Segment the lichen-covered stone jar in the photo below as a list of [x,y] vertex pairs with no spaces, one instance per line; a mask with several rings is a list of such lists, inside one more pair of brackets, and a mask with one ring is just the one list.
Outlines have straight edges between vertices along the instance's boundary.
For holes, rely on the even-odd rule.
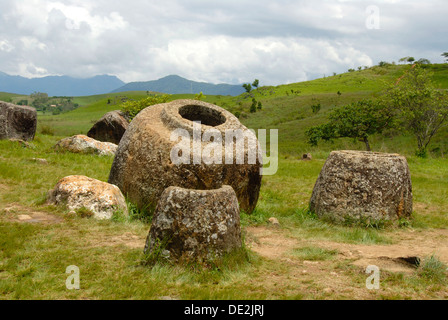
[[410,218],[412,213],[412,186],[409,168],[405,157],[397,154],[344,150],[331,152],[323,167],[314,187],[310,203],[310,210],[314,212],[321,217],[326,217],[338,222],[349,220],[353,222],[358,221],[372,222],[396,220],[402,218]]
[[212,260],[241,247],[241,234],[238,202],[234,190],[226,185],[219,189],[209,190],[196,190],[177,187],[169,187],[163,192],[155,210],[145,247],[145,253],[160,254],[164,257],[175,262],[196,262]]
[[[206,190],[219,188],[224,185],[229,185],[235,190],[241,209],[248,213],[252,212],[258,200],[261,183],[261,152],[255,134],[240,123],[234,115],[219,106],[196,100],[176,100],[171,102],[147,107],[134,118],[121,140],[110,173],[108,182],[117,185],[128,199],[139,207],[153,211],[163,191],[170,186],[177,186],[185,188]],[[228,144],[237,141],[231,134],[241,132],[249,138],[244,140],[244,149],[237,149],[238,143]],[[184,162],[173,162],[173,154],[184,157]],[[188,154],[185,150],[179,151],[180,141],[192,151]],[[186,134],[190,138],[179,136],[179,133]],[[255,141],[255,144],[248,141]]]

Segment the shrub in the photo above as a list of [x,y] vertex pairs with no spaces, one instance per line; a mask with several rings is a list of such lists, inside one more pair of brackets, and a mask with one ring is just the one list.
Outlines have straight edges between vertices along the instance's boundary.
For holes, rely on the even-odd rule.
[[149,106],[167,102],[169,98],[169,95],[155,95],[139,100],[135,101],[129,100],[125,102],[121,105],[121,110],[129,116],[130,120],[131,120],[142,110]]
[[317,113],[319,112],[321,108],[321,104],[319,103],[315,104],[314,103],[311,107],[313,113]]
[[442,262],[436,257],[436,256],[432,255],[425,258],[419,267],[418,272],[419,276],[431,281],[436,282],[445,282],[446,278],[446,274],[447,266]]
[[54,136],[54,129],[51,127],[47,125],[43,125],[41,129],[41,134],[45,135]]
[[257,110],[257,102],[255,98],[252,99],[252,104],[250,108],[250,111],[251,113],[255,113]]

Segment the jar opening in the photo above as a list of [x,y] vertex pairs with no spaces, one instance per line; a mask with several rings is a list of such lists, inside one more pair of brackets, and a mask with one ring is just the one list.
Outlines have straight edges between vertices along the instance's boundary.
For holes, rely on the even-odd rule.
[[225,123],[226,119],[224,115],[220,112],[213,109],[198,105],[187,105],[179,108],[179,114],[185,119],[192,121],[200,121],[204,125],[212,126],[213,127],[218,126]]

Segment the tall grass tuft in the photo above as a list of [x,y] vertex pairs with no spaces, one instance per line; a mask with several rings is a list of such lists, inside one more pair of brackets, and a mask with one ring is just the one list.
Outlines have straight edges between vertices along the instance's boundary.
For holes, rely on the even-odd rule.
[[447,265],[441,261],[440,261],[438,257],[434,255],[432,255],[425,258],[420,265],[418,271],[418,275],[423,278],[431,282],[438,283],[446,283],[447,275]]

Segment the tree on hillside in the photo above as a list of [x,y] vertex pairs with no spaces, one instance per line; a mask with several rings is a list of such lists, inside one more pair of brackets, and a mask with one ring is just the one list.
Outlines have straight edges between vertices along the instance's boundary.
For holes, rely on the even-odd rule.
[[347,137],[356,139],[365,143],[366,150],[371,151],[369,140],[369,136],[377,133],[381,133],[384,129],[391,128],[394,124],[395,114],[393,110],[387,107],[379,101],[367,100],[363,100],[335,109],[330,114],[328,123],[310,128],[306,132],[310,144],[316,146],[320,140],[330,141],[334,139]]
[[412,64],[415,60],[415,58],[414,57],[406,56],[408,57],[404,57],[400,59],[399,58],[399,62],[403,62],[407,63],[405,62]]
[[33,92],[30,96],[31,99],[33,100],[32,105],[33,106],[36,108],[43,108],[47,103],[49,99],[47,93],[35,92]]
[[247,91],[245,92],[250,93],[252,89],[252,88],[251,84],[247,83],[249,84],[243,84],[242,87]]
[[253,87],[258,88],[259,84],[259,80],[257,79],[256,78],[252,84]]
[[421,58],[415,63],[424,64],[431,64],[430,60],[429,60],[425,58]]
[[445,59],[447,63],[448,61],[448,52],[445,52],[440,55],[443,56]]
[[385,67],[390,65],[391,64],[385,61],[380,61],[378,64],[379,67]]
[[404,127],[416,137],[418,148],[416,154],[422,157],[426,157],[426,150],[433,137],[446,122],[448,118],[448,92],[437,90],[431,80],[431,73],[417,64],[410,69],[395,83],[388,88],[385,95],[389,108],[399,110],[401,121]]

